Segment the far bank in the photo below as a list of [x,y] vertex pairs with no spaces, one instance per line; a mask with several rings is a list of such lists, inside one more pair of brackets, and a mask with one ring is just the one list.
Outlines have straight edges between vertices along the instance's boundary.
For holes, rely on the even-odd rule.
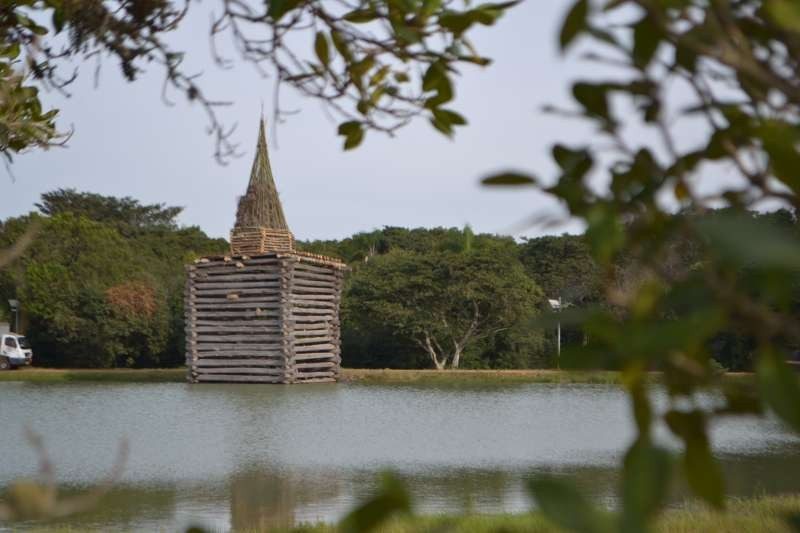
[[[511,370],[458,370],[354,369],[344,368],[341,373],[341,383],[387,384],[510,384],[549,383],[582,384],[604,384],[613,385],[621,383],[620,373],[615,371],[578,371],[539,369]],[[62,382],[169,382],[182,383],[186,382],[186,368],[156,369],[71,369],[25,368],[0,372],[0,382],[16,381],[53,383]],[[727,373],[721,377],[726,380],[750,380],[754,374],[749,373]],[[659,377],[658,373],[653,373],[652,377],[656,382]]]

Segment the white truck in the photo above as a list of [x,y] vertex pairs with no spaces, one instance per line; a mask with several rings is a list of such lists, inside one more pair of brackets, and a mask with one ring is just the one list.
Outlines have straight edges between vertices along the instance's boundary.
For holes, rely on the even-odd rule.
[[33,356],[30,344],[24,336],[16,333],[11,333],[7,323],[0,323],[0,370],[8,370],[22,366],[31,365]]

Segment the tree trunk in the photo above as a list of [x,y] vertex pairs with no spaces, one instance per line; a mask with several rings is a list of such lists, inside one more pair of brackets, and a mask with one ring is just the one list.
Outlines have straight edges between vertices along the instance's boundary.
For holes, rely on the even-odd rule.
[[460,358],[462,351],[462,347],[458,346],[453,350],[453,355],[451,361],[451,368],[454,369],[458,369],[459,367],[460,362]]
[[478,328],[480,315],[478,305],[473,301],[474,312],[472,321],[468,329],[460,340],[453,339],[453,350],[451,364],[451,369],[459,369],[460,358],[466,345],[472,338]]
[[447,356],[440,360],[439,355],[436,348],[435,348],[430,336],[426,331],[424,334],[424,343],[420,343],[423,347],[428,353],[434,365],[437,370],[444,370],[447,363]]

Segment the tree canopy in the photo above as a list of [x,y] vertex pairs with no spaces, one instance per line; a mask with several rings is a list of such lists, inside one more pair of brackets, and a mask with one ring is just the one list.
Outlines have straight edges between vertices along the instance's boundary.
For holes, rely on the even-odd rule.
[[210,239],[197,228],[180,228],[175,219],[181,208],[141,205],[137,200],[60,190],[44,194],[39,207],[42,212],[4,221],[0,227],[0,243],[13,243],[32,223],[41,226],[37,237],[16,262],[0,273],[0,291],[23,302],[28,332],[40,363],[62,366],[91,367],[173,366],[182,362],[183,345],[182,294],[185,262],[200,255],[225,252],[226,241]]
[[465,252],[415,252],[399,250],[375,257],[362,267],[349,283],[345,299],[345,320],[354,320],[367,327],[373,324],[406,336],[427,354],[436,368],[458,368],[462,357],[477,341],[495,335],[534,315],[541,304],[541,292],[513,254],[500,255],[494,250],[484,248]]
[[176,220],[182,211],[182,207],[167,207],[163,204],[142,205],[139,201],[129,197],[119,198],[84,192],[78,192],[73,189],[60,189],[41,194],[41,202],[35,205],[43,215],[52,216],[64,213],[71,213],[100,223],[114,226],[122,235],[129,237],[135,234],[161,229],[168,230],[176,230],[178,224]]

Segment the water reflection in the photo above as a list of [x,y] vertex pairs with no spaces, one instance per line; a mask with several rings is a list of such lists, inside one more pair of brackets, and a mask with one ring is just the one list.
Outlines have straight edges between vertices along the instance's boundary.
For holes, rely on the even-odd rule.
[[[112,462],[117,443],[124,434],[130,438],[131,457],[123,480],[99,509],[71,519],[65,523],[78,529],[178,530],[197,523],[222,531],[287,527],[307,522],[333,521],[374,490],[378,472],[389,467],[406,480],[420,512],[518,512],[531,508],[524,486],[526,478],[544,472],[574,478],[585,491],[610,506],[615,505],[618,476],[615,468],[621,452],[633,434],[623,393],[612,386],[538,385],[507,388],[399,387],[336,385],[313,387],[281,387],[150,385],[41,385],[0,383],[0,449],[21,450],[13,460],[0,455],[0,484],[36,472],[36,458],[23,442],[22,427],[27,423],[43,434],[68,491],[77,492],[102,478]],[[714,427],[715,450],[722,461],[730,494],[744,496],[774,492],[800,492],[800,442],[772,420],[745,419]],[[680,501],[688,492],[678,483],[672,491],[672,502]]]
[[338,477],[324,474],[316,476],[293,474],[280,474],[276,471],[254,470],[233,476],[230,482],[230,527],[235,530],[253,529],[266,530],[277,527],[291,527],[300,522],[312,521],[313,517],[304,519],[302,515],[315,515],[314,510],[333,509],[346,490],[343,480]]

